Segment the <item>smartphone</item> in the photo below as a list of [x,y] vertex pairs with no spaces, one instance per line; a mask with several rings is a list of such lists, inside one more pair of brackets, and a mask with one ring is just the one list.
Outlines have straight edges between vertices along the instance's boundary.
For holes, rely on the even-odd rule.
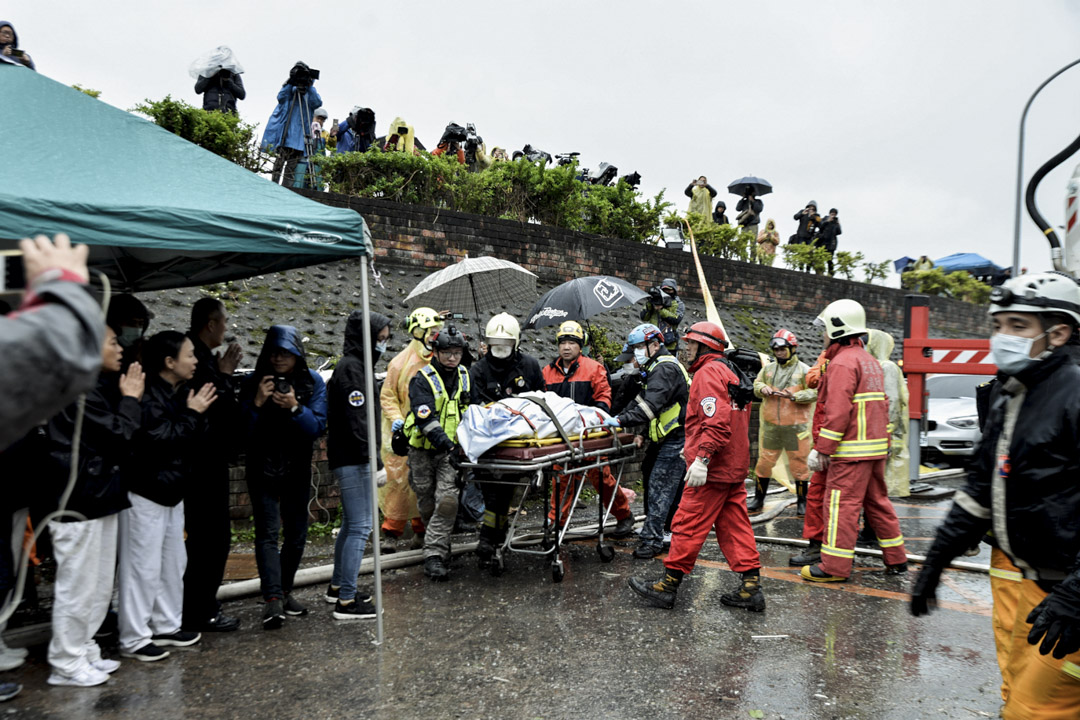
[[4,292],[24,289],[26,285],[21,250],[1,250],[0,255],[0,292]]
[[332,125],[333,127],[337,127],[339,124],[339,120],[336,118],[335,117],[332,121]]

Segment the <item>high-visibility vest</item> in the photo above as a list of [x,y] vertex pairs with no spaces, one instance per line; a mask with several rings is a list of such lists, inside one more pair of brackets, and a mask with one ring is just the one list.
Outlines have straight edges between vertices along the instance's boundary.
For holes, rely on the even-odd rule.
[[[669,434],[681,426],[680,417],[683,411],[683,405],[677,401],[662,409],[659,415],[651,420],[649,426],[649,437],[651,441],[656,442],[662,441]],[[685,380],[688,390],[691,383],[690,377],[686,370],[673,355],[663,355],[656,359],[654,367],[662,363],[674,363],[680,370]],[[647,378],[642,389],[647,388]]]
[[[421,368],[419,372],[429,384],[435,399],[434,416],[433,420],[421,419],[424,424],[433,421],[438,423],[453,441],[456,436],[456,430],[460,422],[462,413],[461,394],[470,392],[470,380],[468,371],[462,367],[457,367],[458,383],[454,396],[450,398],[443,381],[434,367],[428,365]],[[412,408],[407,416],[403,430],[408,437],[410,446],[418,449],[431,450],[435,447],[427,438],[417,423],[416,408]]]

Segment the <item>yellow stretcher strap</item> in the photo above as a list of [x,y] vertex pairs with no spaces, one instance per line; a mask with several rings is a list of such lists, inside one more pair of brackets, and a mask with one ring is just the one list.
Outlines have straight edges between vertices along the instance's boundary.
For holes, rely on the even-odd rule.
[[[517,438],[504,441],[498,444],[498,447],[543,447],[563,443],[562,439],[557,437],[551,438],[525,437],[527,438]],[[584,439],[590,439],[611,435],[608,431],[596,429],[588,432]],[[581,434],[570,436],[571,440],[576,441],[581,439]]]

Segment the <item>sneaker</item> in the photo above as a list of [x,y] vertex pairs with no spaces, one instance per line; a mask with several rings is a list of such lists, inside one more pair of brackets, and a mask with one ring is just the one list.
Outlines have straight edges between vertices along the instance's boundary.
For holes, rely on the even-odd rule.
[[626,538],[634,535],[636,520],[631,512],[627,517],[617,521],[615,528],[607,534],[610,537],[616,539]]
[[324,601],[329,604],[333,604],[338,603],[340,591],[340,586],[336,586],[329,584],[325,593],[324,594]]
[[449,574],[441,556],[428,556],[424,562],[424,574],[434,581],[443,581],[447,580]]
[[281,599],[277,598],[270,598],[266,603],[262,620],[264,629],[269,630],[281,628],[286,618]]
[[47,681],[49,685],[58,686],[91,687],[103,684],[108,681],[110,675],[89,665],[81,669],[73,675],[66,675],[54,671],[50,675]]
[[134,651],[127,651],[121,650],[120,654],[122,657],[134,659],[145,662],[152,662],[162,660],[168,657],[170,653],[152,642],[150,642]]
[[848,582],[848,577],[832,576],[828,574],[818,565],[806,565],[801,568],[800,574],[803,579],[813,582],[823,583]]
[[181,630],[168,634],[156,634],[151,637],[152,641],[159,646],[187,647],[195,644],[199,642],[201,638],[201,633]]
[[24,659],[28,657],[29,653],[29,649],[22,647],[11,647],[3,646],[3,642],[0,640],[0,653],[13,655]]
[[809,545],[804,551],[797,555],[790,557],[788,561],[789,566],[800,566],[815,565],[821,562],[821,543],[811,540]]
[[25,664],[26,660],[26,655],[14,652],[9,649],[5,649],[0,652],[0,671],[6,671],[18,668]]
[[283,608],[286,615],[293,616],[303,616],[308,614],[308,608],[300,603],[290,594],[286,594],[283,603]]
[[720,601],[725,605],[744,608],[753,612],[763,612],[765,608],[765,598],[760,586],[760,576],[751,576],[743,578],[740,587],[735,591],[721,595]]
[[201,632],[232,632],[238,630],[241,624],[239,618],[227,615],[219,611],[215,616],[204,623],[201,628]]
[[0,702],[11,700],[21,692],[22,686],[16,683],[5,682],[0,684]]
[[642,543],[633,551],[633,557],[640,559],[651,559],[663,553],[662,547],[654,545]]
[[366,619],[374,619],[377,614],[375,606],[371,603],[370,598],[356,598],[346,603],[338,600],[332,613],[335,620],[346,621]]
[[107,674],[115,673],[121,666],[120,661],[104,658],[99,658],[99,659],[91,663],[92,667]]
[[631,589],[648,600],[650,604],[665,609],[670,609],[674,607],[677,591],[683,577],[683,573],[677,570],[665,569],[664,574],[659,580],[652,582],[637,578],[630,578],[628,582]]

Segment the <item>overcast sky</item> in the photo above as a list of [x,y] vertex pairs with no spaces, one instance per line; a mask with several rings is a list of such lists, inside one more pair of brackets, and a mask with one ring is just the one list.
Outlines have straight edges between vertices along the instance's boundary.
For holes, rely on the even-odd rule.
[[[144,99],[171,95],[199,105],[187,67],[196,56],[219,44],[231,45],[244,67],[248,98],[239,105],[243,118],[264,126],[290,66],[299,59],[323,72],[317,88],[331,117],[344,118],[357,103],[375,109],[380,134],[398,114],[414,125],[421,140],[433,147],[447,122],[474,122],[487,143],[515,149],[529,142],[552,153],[579,151],[585,167],[604,161],[641,173],[647,195],[667,187],[667,197],[685,210],[684,186],[702,173],[718,188],[745,174],[767,178],[777,190],[765,200],[765,217],[776,217],[783,238],[794,232],[793,214],[813,198],[821,210],[838,207],[844,231],[839,245],[877,260],[974,250],[1005,266],[1011,264],[1018,122],[1025,100],[1044,78],[1080,55],[1080,4],[1046,0],[1015,1],[795,2],[744,3],[618,1],[335,3],[224,0],[56,2],[17,0],[2,10],[43,74],[103,91],[102,100],[125,109]],[[1026,177],[1080,133],[1080,67],[1055,80],[1036,100],[1028,121]],[[1063,224],[1065,185],[1077,162],[1074,157],[1043,181],[1038,197],[1043,212],[1054,226]],[[1022,263],[1033,271],[1050,267],[1047,243],[1024,213]],[[38,118],[58,126],[57,140],[78,149],[78,118]]]

